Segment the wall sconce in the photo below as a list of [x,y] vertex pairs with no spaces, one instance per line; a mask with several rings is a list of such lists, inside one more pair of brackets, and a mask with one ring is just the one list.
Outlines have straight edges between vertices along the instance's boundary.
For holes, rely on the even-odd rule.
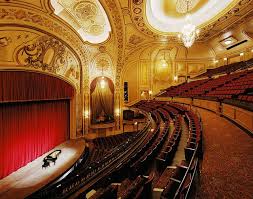
[[149,95],[152,95],[152,90],[149,90]]
[[219,61],[218,60],[214,60],[214,63],[218,63]]
[[115,109],[115,114],[118,118],[120,115],[120,109]]
[[251,49],[252,54],[253,53],[253,49]]
[[240,52],[240,56],[243,56],[244,55],[243,51],[241,54]]
[[174,81],[178,81],[178,76],[174,76]]
[[227,61],[227,58],[225,56],[224,61]]
[[86,118],[89,118],[89,111],[87,109],[84,113],[84,117]]

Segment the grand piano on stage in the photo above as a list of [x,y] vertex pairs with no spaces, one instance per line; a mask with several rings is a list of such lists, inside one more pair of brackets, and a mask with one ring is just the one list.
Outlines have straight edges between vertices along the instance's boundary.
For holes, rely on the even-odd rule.
[[46,167],[50,166],[50,162],[53,162],[55,164],[56,161],[61,152],[61,150],[56,150],[52,152],[43,159],[43,163],[42,168],[46,168]]

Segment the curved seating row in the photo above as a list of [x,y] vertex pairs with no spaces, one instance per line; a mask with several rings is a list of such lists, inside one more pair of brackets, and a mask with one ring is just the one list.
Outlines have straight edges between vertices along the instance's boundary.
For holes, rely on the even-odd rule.
[[176,120],[174,126],[175,124],[175,128],[172,133],[169,137],[165,142],[160,152],[157,156],[156,159],[156,163],[158,171],[164,170],[164,169],[172,160],[174,156],[178,146],[181,135],[182,130],[181,123],[182,118],[179,116]]
[[167,89],[162,93],[157,95],[159,97],[188,97],[195,98],[219,100],[219,101],[227,99],[232,99],[240,101],[252,102],[253,90],[253,70],[248,70],[229,74],[215,78],[213,78],[202,80],[197,80],[192,82],[186,83],[181,84],[175,87],[171,87]]

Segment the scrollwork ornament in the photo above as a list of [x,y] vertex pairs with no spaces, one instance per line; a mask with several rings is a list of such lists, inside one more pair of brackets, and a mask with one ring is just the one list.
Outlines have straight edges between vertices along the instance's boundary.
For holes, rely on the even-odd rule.
[[55,73],[61,67],[66,67],[67,61],[65,60],[66,58],[65,54],[66,52],[66,48],[61,42],[56,39],[52,37],[47,36],[43,36],[39,38],[33,43],[29,43],[24,46],[17,51],[17,60],[19,64],[23,65],[37,69],[47,70]]

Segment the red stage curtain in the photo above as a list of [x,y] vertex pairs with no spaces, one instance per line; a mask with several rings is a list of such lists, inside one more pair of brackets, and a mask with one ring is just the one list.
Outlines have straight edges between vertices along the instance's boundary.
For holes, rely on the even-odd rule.
[[49,100],[64,99],[68,99],[72,98],[74,94],[74,90],[72,86],[62,80],[58,79],[58,78],[43,74],[31,72],[17,71],[0,71],[0,102],[5,102],[28,101]]
[[33,102],[21,103],[0,103],[0,179],[4,177],[35,159],[68,139],[69,131],[69,100],[60,100],[56,101]]

